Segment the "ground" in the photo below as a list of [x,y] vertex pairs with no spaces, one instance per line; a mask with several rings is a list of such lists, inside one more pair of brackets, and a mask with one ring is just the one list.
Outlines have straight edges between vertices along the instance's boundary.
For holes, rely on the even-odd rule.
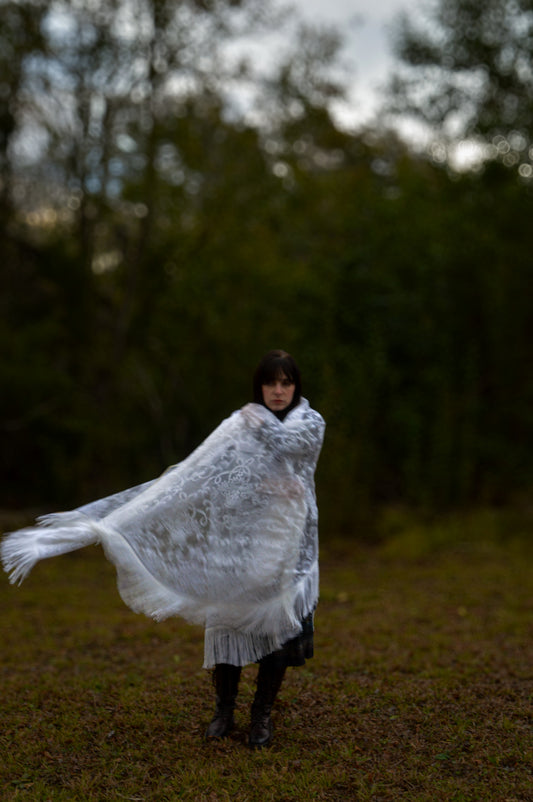
[[274,710],[275,740],[268,750],[251,752],[245,743],[256,668],[250,665],[243,672],[235,732],[223,743],[206,743],[202,736],[214,705],[209,673],[202,669],[202,631],[174,619],[158,624],[129,611],[116,592],[114,572],[97,546],[39,564],[19,589],[0,581],[0,625],[4,643],[0,663],[3,714],[0,735],[0,799],[87,802],[110,800],[188,800],[192,802],[314,800],[353,800],[357,802],[524,802],[533,800],[533,549],[526,540],[493,542],[460,540],[420,549],[420,532],[415,549],[408,539],[365,548],[355,538],[323,539],[321,562],[321,599],[316,618],[316,657],[303,668],[290,669]]

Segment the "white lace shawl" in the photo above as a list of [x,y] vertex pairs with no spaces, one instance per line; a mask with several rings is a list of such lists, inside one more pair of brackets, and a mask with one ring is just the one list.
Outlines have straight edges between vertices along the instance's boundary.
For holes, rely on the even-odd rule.
[[323,438],[325,423],[304,398],[281,422],[262,405],[248,404],[225,420],[186,460],[166,470],[158,479],[91,503],[73,511],[42,516],[36,526],[10,533],[1,544],[2,561],[12,583],[23,581],[37,561],[100,542],[109,560],[116,566],[119,594],[129,607],[160,620],[175,614],[205,626],[205,668],[222,662],[241,665],[258,660],[301,632],[300,620],[314,610],[318,599],[318,541],[314,473]]

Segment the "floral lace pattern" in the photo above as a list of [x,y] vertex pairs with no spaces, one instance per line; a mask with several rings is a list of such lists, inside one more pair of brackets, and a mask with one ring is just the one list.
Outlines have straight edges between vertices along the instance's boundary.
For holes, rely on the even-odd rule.
[[160,478],[68,512],[39,518],[39,525],[10,534],[1,545],[4,568],[11,573],[11,581],[22,581],[36,561],[99,541],[117,570],[118,589],[123,599],[135,612],[142,612],[160,620],[174,614],[205,626],[205,667],[221,662],[243,665],[261,658],[301,631],[300,621],[315,608],[318,597],[318,518],[313,477],[324,435],[325,421],[304,400],[281,421],[262,405],[248,404],[225,420],[188,458],[164,472]]

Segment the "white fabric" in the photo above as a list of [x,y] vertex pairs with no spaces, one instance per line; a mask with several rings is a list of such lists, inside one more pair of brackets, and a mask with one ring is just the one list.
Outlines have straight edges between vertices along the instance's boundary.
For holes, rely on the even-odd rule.
[[71,511],[38,518],[38,525],[9,534],[1,546],[2,560],[11,582],[22,582],[37,561],[93,543],[101,543],[108,558],[116,565],[119,591],[127,606],[160,620],[175,614],[205,626],[205,668],[221,662],[244,665],[264,657],[301,631],[300,620],[314,610],[318,599],[318,543],[314,472],[322,443],[325,423],[304,398],[282,421],[262,405],[248,404],[225,420],[186,460],[168,469],[157,479]]

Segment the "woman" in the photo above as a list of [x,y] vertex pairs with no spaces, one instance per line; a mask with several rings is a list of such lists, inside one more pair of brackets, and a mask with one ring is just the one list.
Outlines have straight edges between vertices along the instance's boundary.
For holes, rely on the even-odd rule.
[[[313,611],[318,599],[318,557],[317,512],[314,488],[314,472],[322,443],[325,423],[319,414],[310,408],[307,402],[301,398],[301,379],[299,370],[293,358],[284,351],[271,351],[261,361],[254,374],[253,387],[254,403],[243,408],[242,413],[256,429],[255,433],[258,438],[270,438],[288,464],[288,473],[279,489],[282,494],[292,496],[302,502],[305,509],[305,520],[299,521],[294,532],[294,543],[297,547],[297,560],[291,563],[293,589],[301,586],[302,598],[295,595],[294,609],[299,615],[299,634],[285,642],[282,647],[260,658],[257,679],[257,688],[252,708],[249,744],[253,747],[267,745],[272,740],[273,730],[270,713],[288,666],[304,665],[305,659],[313,656]],[[206,738],[221,738],[228,734],[234,723],[233,715],[241,669],[240,665],[217,663],[215,667],[216,708],[214,717],[207,729]],[[281,424],[287,418],[287,430],[257,406],[270,410]]]
[[204,667],[215,667],[216,711],[205,736],[223,738],[233,726],[233,712],[241,668],[248,663],[259,662],[257,693],[252,708],[251,747],[268,745],[273,735],[270,712],[287,665],[300,665],[312,652],[312,615],[318,599],[318,544],[314,473],[324,434],[324,421],[301,396],[300,374],[292,357],[284,351],[272,351],[263,358],[254,375],[254,401],[228,417],[190,456],[157,479],[68,512],[44,516],[35,526],[9,534],[1,546],[2,560],[11,582],[21,582],[38,560],[99,542],[116,568],[119,593],[131,608],[160,620],[174,614],[205,626]]

